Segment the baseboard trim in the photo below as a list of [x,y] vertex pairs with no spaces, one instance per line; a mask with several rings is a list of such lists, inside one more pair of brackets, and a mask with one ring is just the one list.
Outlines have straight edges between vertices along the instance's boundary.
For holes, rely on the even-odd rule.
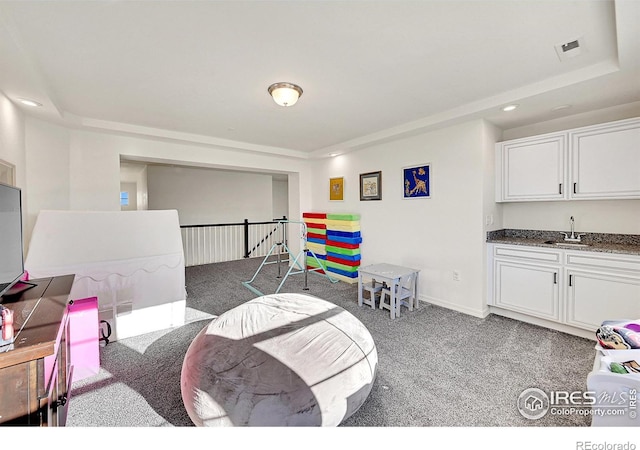
[[446,301],[444,300],[422,295],[423,296],[419,296],[419,302],[422,302],[431,304],[449,309],[469,315],[479,318],[483,318],[487,317],[490,313],[490,309],[486,306],[481,309],[470,308]]
[[596,341],[595,332],[597,330],[589,331],[543,319],[512,311],[493,306],[489,306],[489,312],[498,315],[506,317],[523,322],[544,327],[594,341]]
[[422,295],[419,298],[419,302],[427,303],[442,307],[479,318],[485,318],[490,314],[494,314],[532,324],[591,340],[596,341],[595,334],[595,330],[591,331],[585,330],[570,326],[512,311],[493,306],[485,306],[481,309],[470,308],[432,297]]

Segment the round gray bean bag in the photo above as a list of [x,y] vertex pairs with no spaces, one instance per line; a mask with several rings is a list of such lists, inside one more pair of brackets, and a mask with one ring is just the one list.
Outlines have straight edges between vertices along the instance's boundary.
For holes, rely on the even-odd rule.
[[196,426],[336,426],[357,411],[369,395],[375,378],[378,358],[375,344],[369,332],[359,320],[341,307],[315,297],[301,294],[284,293],[261,296],[224,313],[215,319],[194,338],[185,356],[181,376],[181,389],[184,406]]

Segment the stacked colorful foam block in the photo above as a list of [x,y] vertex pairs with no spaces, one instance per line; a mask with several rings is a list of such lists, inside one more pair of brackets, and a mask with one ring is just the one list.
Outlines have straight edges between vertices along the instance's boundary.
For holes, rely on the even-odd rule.
[[355,283],[358,279],[358,269],[360,265],[360,245],[362,241],[358,214],[336,214],[314,213],[303,213],[303,220],[307,226],[307,236],[308,248],[316,255],[318,262],[310,253],[307,257],[307,267],[312,268],[319,268],[318,264],[333,277],[349,283]]
[[[303,213],[303,221],[306,225],[307,229],[307,246],[316,256],[322,265],[326,260],[326,224],[327,218],[325,213]],[[313,257],[308,255],[307,260],[313,260],[313,266],[318,268],[318,265]]]

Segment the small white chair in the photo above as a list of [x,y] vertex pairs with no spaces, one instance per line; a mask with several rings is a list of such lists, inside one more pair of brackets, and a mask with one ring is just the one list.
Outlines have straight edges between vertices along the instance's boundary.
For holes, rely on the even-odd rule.
[[[383,287],[382,283],[378,282],[374,279],[368,281],[362,285],[363,292],[362,295],[363,304],[371,306],[372,310],[376,308],[376,297],[380,297]],[[370,293],[367,299],[364,294],[365,291]]]
[[[391,319],[393,319],[400,316],[401,305],[407,306],[410,311],[413,311],[415,304],[415,294],[414,290],[415,286],[415,278],[417,274],[415,272],[401,278],[397,285],[395,287],[396,291],[394,304],[392,304],[391,288],[388,287],[381,290],[380,299],[380,309],[385,309],[389,310]],[[386,299],[388,296],[388,303]]]

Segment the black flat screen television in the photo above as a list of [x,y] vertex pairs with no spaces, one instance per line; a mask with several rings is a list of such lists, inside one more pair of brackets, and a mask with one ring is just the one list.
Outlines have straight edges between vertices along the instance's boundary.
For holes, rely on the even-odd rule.
[[0,183],[0,296],[11,293],[10,289],[19,281],[24,272],[23,243],[21,191],[19,188]]

